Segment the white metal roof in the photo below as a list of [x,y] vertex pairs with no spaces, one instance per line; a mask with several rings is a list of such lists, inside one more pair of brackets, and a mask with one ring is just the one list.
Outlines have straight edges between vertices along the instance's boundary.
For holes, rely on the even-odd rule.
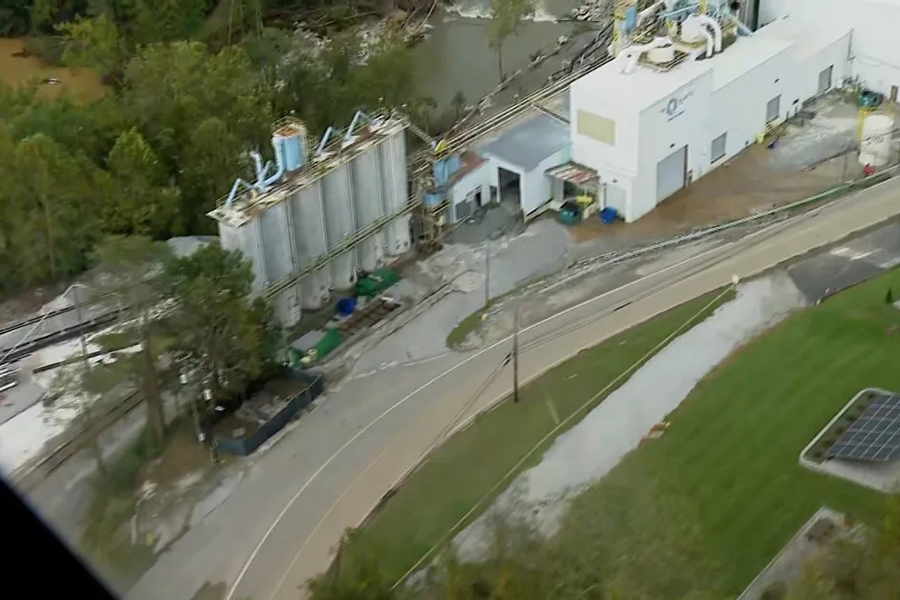
[[624,112],[637,113],[655,104],[712,69],[710,61],[697,62],[688,58],[681,64],[666,72],[660,72],[640,64],[632,74],[621,73],[623,59],[617,58],[574,82],[576,96],[583,97],[594,95],[602,98],[603,103],[614,105]]
[[518,124],[505,131],[498,137],[480,148],[480,152],[484,155],[492,156],[528,171],[534,169],[541,161],[570,144],[569,126],[541,113],[534,117]]
[[814,27],[804,23],[799,19],[795,19],[789,16],[776,20],[758,29],[753,37],[771,39],[796,41],[799,60],[803,60],[812,56],[851,32],[852,28],[848,22],[839,23],[828,19],[824,19]]
[[713,69],[713,89],[717,90],[724,87],[741,76],[756,68],[794,45],[794,41],[779,39],[773,39],[756,35],[740,37],[720,53],[705,61],[711,64]]

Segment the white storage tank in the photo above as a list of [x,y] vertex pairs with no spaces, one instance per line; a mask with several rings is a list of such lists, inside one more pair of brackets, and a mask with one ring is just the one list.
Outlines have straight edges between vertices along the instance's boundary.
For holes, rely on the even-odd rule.
[[864,165],[869,165],[880,167],[887,165],[890,161],[894,123],[894,119],[889,115],[881,113],[870,114],[864,119],[860,144],[859,162]]
[[[406,205],[409,199],[408,179],[404,130],[400,129],[398,133],[393,134],[379,146],[384,202],[388,214],[393,215],[399,213]],[[411,244],[411,236],[409,226],[410,216],[407,214],[400,218],[394,219],[387,228],[386,240],[387,244],[386,252],[390,256],[400,256],[409,251]]]
[[243,255],[245,260],[250,260],[254,277],[252,284],[252,295],[258,295],[264,288],[266,278],[265,267],[260,236],[260,219],[254,219],[240,225],[233,225],[221,220],[219,224],[219,236],[221,246],[227,250],[239,250]]
[[657,37],[656,41],[659,45],[650,49],[647,53],[647,60],[656,64],[665,64],[675,60],[675,49],[673,44],[667,42],[667,38],[663,37]]
[[[328,247],[323,206],[322,187],[322,180],[320,179],[305,186],[291,196],[288,200],[292,208],[293,231],[298,255],[298,269],[302,269],[327,252]],[[325,266],[301,278],[301,304],[303,308],[314,310],[322,308],[329,299],[329,289],[331,285],[329,268]]]
[[681,23],[681,40],[688,44],[696,44],[705,41],[706,37],[703,24],[699,16],[695,14],[691,14]]
[[[261,231],[262,249],[264,262],[265,284],[267,288],[290,277],[297,271],[295,257],[294,242],[290,226],[291,221],[290,206],[288,202],[281,202],[265,209],[257,218]],[[285,325],[292,325],[300,320],[300,304],[296,285],[293,285],[270,299],[277,318]]]
[[[352,182],[357,219],[357,228],[362,229],[372,224],[384,214],[382,194],[381,171],[377,147],[371,147],[351,162]],[[382,230],[362,241],[358,249],[359,263],[361,268],[368,271],[372,271],[383,265],[384,255],[384,234]]]
[[[350,163],[344,162],[327,173],[323,180],[324,209],[328,248],[333,248],[354,234],[356,229],[350,169]],[[334,289],[345,290],[352,288],[356,281],[355,252],[349,251],[341,254],[330,262],[331,282]]]

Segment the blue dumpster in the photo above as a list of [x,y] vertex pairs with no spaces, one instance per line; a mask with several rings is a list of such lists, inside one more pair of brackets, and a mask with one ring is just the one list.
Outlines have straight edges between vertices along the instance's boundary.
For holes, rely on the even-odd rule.
[[599,218],[603,224],[611,224],[615,221],[618,216],[617,210],[611,207],[603,208],[599,213]]

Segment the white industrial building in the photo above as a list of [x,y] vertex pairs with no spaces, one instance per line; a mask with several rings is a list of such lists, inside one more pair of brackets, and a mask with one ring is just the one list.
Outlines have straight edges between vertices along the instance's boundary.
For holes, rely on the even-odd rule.
[[[657,3],[639,13],[631,2],[630,26],[611,49],[617,58],[573,83],[569,91],[568,123],[542,113],[518,123],[494,140],[476,149],[481,160],[476,168],[463,169],[451,180],[449,222],[467,217],[476,207],[503,195],[504,187],[517,193],[524,217],[535,215],[550,201],[563,199],[563,179],[596,195],[600,208],[612,207],[627,222],[638,220],[665,199],[735,156],[772,128],[797,113],[805,102],[831,89],[852,75],[851,45],[858,42],[849,20],[827,19],[819,22],[783,15],[750,34],[721,4],[705,15],[699,5],[677,0]],[[763,5],[759,7],[761,23],[770,15]]]
[[448,219],[451,223],[462,220],[487,203],[503,198],[516,198],[525,218],[533,214],[551,199],[562,197],[562,182],[548,176],[546,171],[570,160],[571,142],[568,124],[564,121],[542,114],[530,116],[504,131],[497,137],[478,146],[474,153],[464,153],[448,183],[450,203]]
[[622,56],[573,83],[570,98],[572,161],[596,172],[600,179],[601,205],[614,208],[629,223],[650,212],[657,204],[754,143],[759,135],[797,112],[805,101],[830,89],[847,75],[850,27],[834,24],[813,29],[791,19],[782,19],[748,36],[739,36],[729,45],[723,45],[721,25],[700,32],[714,49],[710,58],[708,47],[693,51],[675,40],[659,36],[647,45],[627,47]]
[[863,85],[888,97],[896,100],[900,86],[900,44],[897,40],[897,35],[900,30],[900,0],[758,0],[758,21],[761,26],[787,16],[812,30],[842,28],[853,29],[848,60],[850,66],[848,75],[857,78]]

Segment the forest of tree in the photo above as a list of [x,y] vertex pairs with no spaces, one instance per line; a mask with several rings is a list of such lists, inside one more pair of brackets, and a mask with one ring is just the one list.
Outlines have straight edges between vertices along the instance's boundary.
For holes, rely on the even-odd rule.
[[5,184],[0,190],[0,300],[42,283],[63,281],[89,267],[92,248],[106,235],[146,235],[159,240],[175,235],[213,233],[214,225],[205,215],[239,175],[250,176],[246,151],[255,147],[271,153],[268,141],[272,120],[288,113],[305,120],[313,136],[330,125],[348,122],[355,110],[406,105],[410,111],[424,105],[416,91],[412,59],[403,41],[388,36],[363,62],[360,37],[353,27],[328,32],[333,42],[317,54],[298,51],[291,30],[267,26],[266,14],[282,5],[300,9],[328,5],[324,0],[237,0],[228,4],[232,12],[217,20],[225,26],[213,28],[211,13],[219,9],[209,0],[0,0],[1,33],[52,36],[60,42],[62,62],[70,66],[88,67],[102,73],[110,91],[98,101],[81,104],[70,99],[42,100],[38,93],[41,84],[16,88],[0,85],[0,172]]

